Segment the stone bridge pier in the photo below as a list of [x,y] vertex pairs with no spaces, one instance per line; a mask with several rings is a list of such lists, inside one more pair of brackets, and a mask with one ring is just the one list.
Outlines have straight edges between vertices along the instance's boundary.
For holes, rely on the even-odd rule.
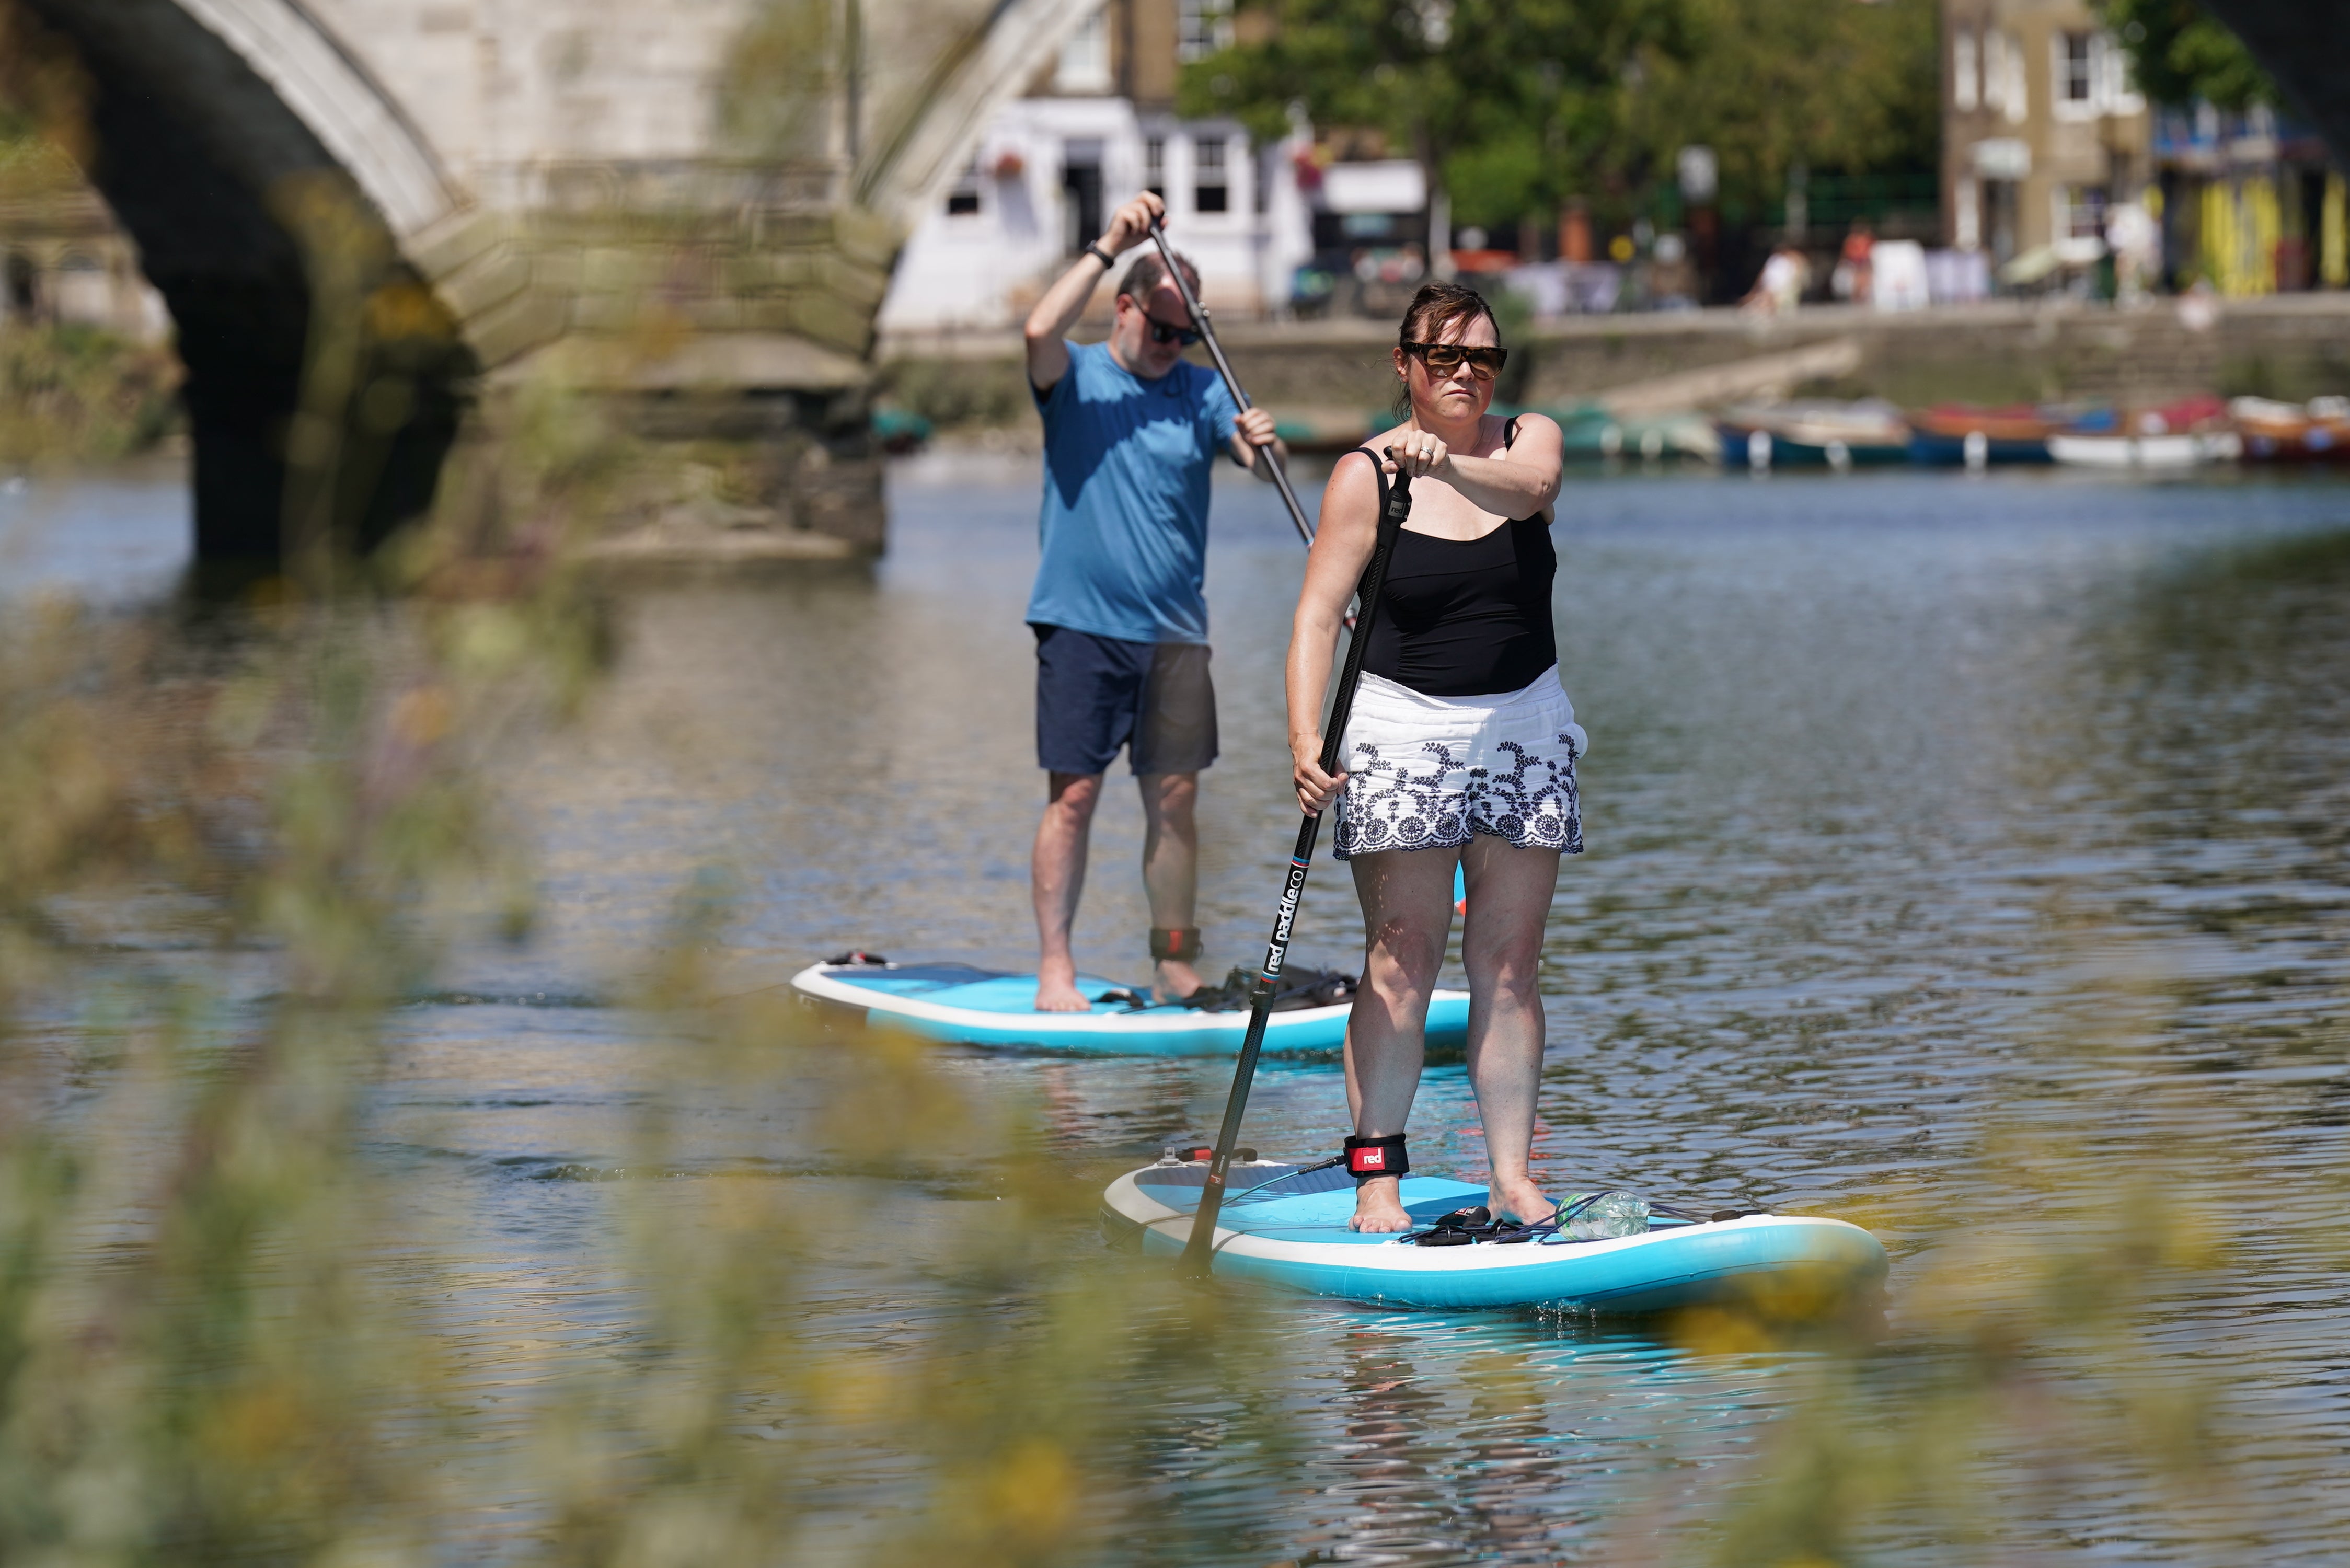
[[2350,167],[2350,8],[2323,0],[2204,0],[2208,9],[2235,32],[2306,120],[2324,137],[2338,165]]
[[169,305],[187,372],[200,556],[267,558],[323,524],[362,548],[427,507],[459,433],[516,385],[571,387],[601,400],[637,440],[691,448],[701,494],[645,498],[646,538],[699,516],[752,554],[850,555],[882,544],[878,467],[866,448],[864,391],[873,323],[902,234],[962,161],[983,119],[1082,17],[1083,0],[15,0],[16,69],[35,54],[78,92],[84,165],[139,246],[143,269]]

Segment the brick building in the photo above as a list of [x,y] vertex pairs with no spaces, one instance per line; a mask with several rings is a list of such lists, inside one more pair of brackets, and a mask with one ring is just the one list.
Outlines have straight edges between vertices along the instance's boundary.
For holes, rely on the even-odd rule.
[[2179,287],[2204,281],[2233,298],[2350,283],[2350,245],[2343,185],[2315,136],[2264,105],[2225,113],[2207,104],[2157,109],[2135,88],[2126,52],[2085,0],[1943,0],[1945,230],[1960,250],[1986,249],[2012,280],[2052,275],[2095,262],[2108,246],[2142,246],[2144,282]]
[[2043,251],[2063,265],[2084,265],[2102,254],[2106,220],[2121,206],[2141,210],[2152,177],[2150,115],[2130,78],[2126,57],[2085,0],[1943,0],[1945,231],[1959,250],[1987,249],[1998,265]]
[[0,144],[0,332],[28,325],[68,324],[99,327],[140,342],[161,341],[172,329],[161,298],[140,274],[137,252],[105,204],[64,156],[44,142],[28,139]]

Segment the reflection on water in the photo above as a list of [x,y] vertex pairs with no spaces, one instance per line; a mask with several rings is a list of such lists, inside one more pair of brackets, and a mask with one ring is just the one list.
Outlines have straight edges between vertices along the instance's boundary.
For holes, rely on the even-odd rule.
[[[2229,1183],[2231,1272],[2168,1303],[2148,1358],[2194,1355],[2227,1367],[2220,1425],[2251,1438],[2267,1562],[2324,1561],[2350,1500],[2337,1456],[2350,1431],[2340,1293],[2350,882],[2350,489],[2323,483],[2152,485],[1905,474],[1842,480],[1583,479],[1561,504],[1561,663],[1595,745],[1584,776],[1590,854],[1565,868],[1547,946],[1552,1045],[1535,1157],[1548,1181],[1837,1212],[1870,1223],[1897,1252],[1892,1334],[1904,1333],[1902,1282],[1953,1228],[2064,1249],[2104,1221],[2078,1200],[2107,1169],[2147,1165]],[[740,901],[725,959],[745,991],[841,947],[1018,965],[1030,952],[1024,859],[1043,787],[1032,762],[1031,639],[1019,618],[1034,562],[1034,482],[1020,466],[933,459],[894,476],[891,556],[869,571],[628,590],[623,664],[591,722],[544,748],[506,786],[542,855],[549,922],[527,950],[463,954],[447,992],[403,1010],[404,1059],[386,1095],[381,1158],[428,1173],[461,1256],[416,1266],[450,1290],[442,1318],[485,1432],[575,1360],[626,1355],[619,1287],[595,1262],[647,1067],[632,1017],[608,1006],[694,869],[723,870]],[[1804,1355],[1670,1346],[1613,1325],[1533,1317],[1395,1315],[1305,1303],[1273,1314],[1261,1409],[1285,1446],[1254,1448],[1223,1394],[1175,1384],[1131,1421],[1169,1519],[1164,1537],[1123,1544],[1119,1562],[1623,1562],[1648,1516],[1713,1514],[1814,1363]],[[1275,499],[1243,482],[1220,489],[1210,584],[1226,753],[1203,788],[1202,919],[1214,967],[1252,955],[1290,835],[1277,678],[1299,555]],[[1008,1060],[969,1054],[951,1064],[983,1095],[1035,1099],[1072,1179],[1094,1184],[1171,1136],[1211,1126],[1225,1078],[1216,1064]],[[2206,1560],[2091,1454],[2056,1504],[2030,1475],[1992,1475],[2016,1552],[2124,1542],[2130,1561]],[[966,1309],[913,1233],[899,1268],[857,1268],[852,1231],[806,1308],[814,1342],[874,1352]],[[1104,807],[1077,945],[1087,967],[1128,981],[1145,972],[1138,806],[1122,789]],[[760,1168],[854,1211],[857,1184],[775,1147],[787,1089],[775,1101],[699,1106],[676,1174]],[[1260,1076],[1249,1139],[1273,1151],[1326,1149],[1343,1129],[1342,1085],[1328,1065],[1281,1064]],[[1464,1073],[1431,1067],[1414,1134],[1428,1166],[1482,1166]],[[1348,961],[1359,928],[1344,878],[1324,868],[1300,920],[1301,961]],[[1916,1350],[1862,1368],[1875,1419],[1898,1427]],[[916,1190],[938,1228],[966,1224],[985,1171]],[[1923,1529],[1878,1544],[1884,1562],[1982,1561]],[[847,1454],[834,1483],[888,1495],[887,1458]],[[1073,1233],[1073,1269],[1125,1267]],[[118,518],[130,504],[91,488],[69,504]]]

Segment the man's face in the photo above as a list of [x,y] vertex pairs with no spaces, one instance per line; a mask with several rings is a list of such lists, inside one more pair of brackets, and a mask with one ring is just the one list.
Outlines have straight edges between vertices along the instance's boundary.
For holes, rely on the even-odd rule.
[[1185,346],[1176,333],[1194,330],[1180,295],[1171,282],[1162,281],[1144,303],[1125,293],[1118,296],[1112,336],[1118,358],[1131,372],[1148,380],[1166,376],[1184,352]]

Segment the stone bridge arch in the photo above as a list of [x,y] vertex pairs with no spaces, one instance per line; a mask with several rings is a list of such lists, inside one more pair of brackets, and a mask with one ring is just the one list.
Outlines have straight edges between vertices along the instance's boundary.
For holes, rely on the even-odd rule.
[[2234,31],[2326,143],[2339,164],[2350,168],[2350,7],[2305,0],[2204,0],[2211,13]]
[[[304,190],[343,189],[388,265],[466,206],[428,142],[365,67],[296,0],[25,0],[25,8],[73,54],[84,82],[88,171],[140,249],[142,269],[171,308],[188,379],[183,392],[195,443],[194,480],[199,554],[213,558],[276,555],[288,503],[287,446],[310,343],[312,282],[290,228],[287,203]],[[459,342],[445,334],[421,366],[421,393],[385,436],[365,494],[346,497],[344,522],[364,538],[423,508],[456,427],[457,389],[472,369]]]
[[[328,476],[335,520],[362,545],[426,507],[474,389],[533,368],[643,405],[655,433],[698,438],[721,426],[745,441],[858,455],[872,325],[904,232],[961,164],[984,120],[1085,16],[1094,0],[728,0],[690,11],[605,0],[14,0],[49,42],[69,52],[86,86],[88,171],[130,234],[176,325],[194,439],[198,554],[213,558],[276,555],[302,475],[304,385],[323,281],[305,225],[330,208],[352,253],[372,258],[359,288],[431,301],[401,313],[395,341],[371,340],[343,413],[372,408],[364,458]],[[857,463],[776,464],[775,506],[858,547],[879,547],[878,487],[856,482]],[[789,145],[746,145],[729,135],[719,98],[803,93]],[[684,330],[675,353],[650,365],[612,348],[648,283]],[[785,44],[779,79],[728,75],[761,29]],[[803,504],[794,475],[849,472],[845,491]],[[368,404],[369,377],[397,382],[398,397]]]

